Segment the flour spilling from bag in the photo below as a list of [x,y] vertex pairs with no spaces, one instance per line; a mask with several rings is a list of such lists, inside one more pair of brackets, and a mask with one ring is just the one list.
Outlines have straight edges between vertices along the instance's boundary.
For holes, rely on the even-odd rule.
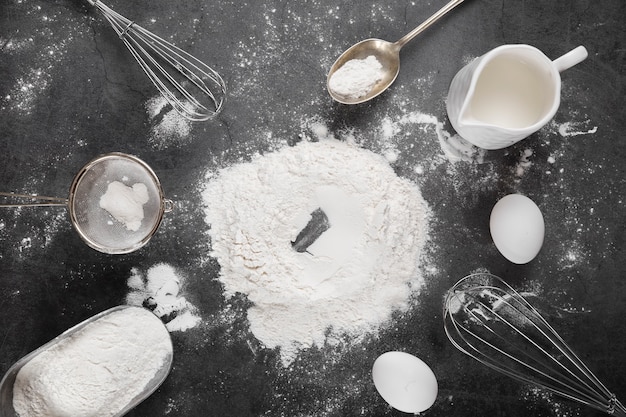
[[355,146],[334,140],[323,140],[319,142],[304,142],[225,169],[207,180],[203,195],[206,222],[210,225],[212,254],[221,264],[220,280],[228,297],[241,292],[254,304],[247,312],[251,332],[269,349],[279,348],[283,364],[288,365],[295,359],[300,349],[332,343],[334,337],[348,335],[359,338],[375,330],[389,321],[393,312],[406,310],[411,296],[418,292],[423,283],[419,269],[420,254],[428,236],[429,208],[414,184],[397,176],[383,157]]
[[152,266],[144,272],[137,268],[132,268],[130,276],[127,280],[128,292],[124,302],[129,305],[142,306],[150,310],[165,323],[166,327],[170,332],[179,331],[186,331],[197,326],[201,320],[196,306],[186,299],[184,288],[186,284],[184,275],[171,265],[163,262]]

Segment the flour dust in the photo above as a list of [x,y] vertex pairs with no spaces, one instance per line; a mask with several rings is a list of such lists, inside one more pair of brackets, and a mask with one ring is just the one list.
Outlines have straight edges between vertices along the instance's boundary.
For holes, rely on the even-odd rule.
[[[63,8],[54,9],[27,2],[19,2],[20,12],[27,18],[39,22],[33,31],[15,33],[11,38],[6,39],[0,38],[1,51],[9,56],[19,58],[23,55],[35,56],[30,62],[29,67],[20,72],[20,76],[13,81],[13,85],[5,95],[0,98],[0,110],[9,112],[18,117],[27,117],[31,116],[40,96],[47,95],[57,67],[62,69],[66,64],[66,57],[76,37],[86,36],[87,31],[78,18],[67,15]],[[58,28],[58,32],[54,31],[52,27]]]
[[184,275],[171,265],[163,263],[152,266],[144,273],[135,267],[131,272],[131,276],[126,280],[129,291],[126,297],[126,304],[131,305],[142,306],[149,309],[164,321],[169,331],[184,331],[196,327],[201,321],[197,308],[184,297],[185,279]]
[[[68,67],[72,49],[75,42],[91,34],[83,16],[68,14],[66,8],[43,6],[37,2],[17,1],[7,7],[22,19],[33,21],[30,31],[14,31],[4,39],[0,34],[0,52],[5,60],[13,61],[17,70],[3,76],[6,88],[0,98],[0,110],[18,124],[37,125],[41,122],[32,120],[42,99],[48,98],[56,76]],[[9,257],[17,259],[26,259],[49,247],[59,232],[71,229],[70,219],[64,207],[52,207],[33,209],[3,209],[0,215],[0,239],[8,243],[2,252]],[[23,172],[22,178],[17,177],[15,188],[2,191],[39,195],[55,195],[55,190],[51,190],[50,178],[43,178],[40,173],[50,171],[59,171],[58,167],[71,163],[76,150],[87,145],[81,139],[77,141],[60,141],[54,152],[47,152],[35,160],[23,162],[15,172]],[[66,193],[73,177],[67,176],[67,188],[61,189],[62,193]],[[53,131],[48,134],[53,136],[59,132]],[[16,230],[20,239],[15,241]],[[13,136],[10,140],[20,140]],[[4,235],[11,236],[10,241]]]
[[527,386],[526,391],[522,393],[522,397],[531,401],[547,405],[553,413],[554,417],[576,417],[580,416],[580,412],[574,407],[572,407],[572,402],[565,401],[553,394],[545,390],[532,386]]
[[148,100],[145,105],[150,124],[150,129],[148,141],[155,148],[160,150],[173,146],[187,144],[194,138],[191,136],[192,128],[192,122],[181,115],[175,110],[172,107],[163,96],[157,95]]

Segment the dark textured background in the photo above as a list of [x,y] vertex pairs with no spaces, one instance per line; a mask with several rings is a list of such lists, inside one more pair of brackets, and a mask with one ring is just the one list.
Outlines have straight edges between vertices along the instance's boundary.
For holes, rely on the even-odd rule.
[[[400,416],[377,395],[369,375],[374,358],[388,350],[408,351],[428,362],[439,379],[440,395],[428,416],[589,416],[602,414],[534,391],[471,362],[449,345],[441,325],[442,294],[458,279],[475,270],[487,269],[518,287],[537,286],[548,303],[575,311],[555,324],[559,331],[611,390],[626,399],[624,304],[625,175],[626,3],[622,0],[469,0],[402,50],[401,73],[392,89],[370,103],[349,108],[332,102],[325,90],[325,73],[341,50],[364,38],[398,39],[441,6],[441,1],[397,1],[393,2],[330,0],[266,1],[151,0],[109,1],[114,9],[198,56],[222,74],[230,90],[226,107],[217,120],[196,124],[186,141],[159,147],[149,140],[153,123],[143,106],[157,93],[104,20],[82,0],[0,0],[0,182],[2,190],[65,196],[72,179],[81,166],[98,154],[114,151],[133,153],[152,165],[167,195],[179,204],[147,247],[123,257],[100,254],[84,245],[56,209],[2,210],[0,223],[0,372],[6,371],[12,363],[66,329],[100,311],[124,302],[131,268],[144,270],[161,261],[173,265],[186,277],[185,296],[198,307],[204,323],[188,332],[174,332],[175,357],[174,368],[160,390],[129,414],[133,416]],[[529,43],[555,58],[582,43],[590,51],[589,59],[563,74],[563,101],[555,120],[556,126],[573,120],[594,134],[561,137],[553,125],[510,148],[487,153],[484,162],[428,163],[442,155],[433,128],[408,129],[394,143],[400,154],[393,166],[398,174],[417,183],[433,212],[423,293],[416,295],[412,308],[373,335],[335,347],[327,346],[305,350],[289,368],[281,367],[278,353],[262,349],[247,328],[245,296],[232,301],[230,320],[216,320],[228,307],[218,280],[219,266],[210,257],[199,187],[205,174],[298,141],[308,130],[299,121],[314,118],[336,133],[349,128],[361,132],[361,146],[379,153],[385,148],[373,133],[385,117],[395,120],[414,110],[436,116],[450,133],[444,102],[451,78],[469,60],[503,43]],[[492,245],[488,228],[488,214],[498,198],[513,192],[525,193],[540,206],[547,225],[543,250],[530,264],[519,266],[507,262]],[[514,173],[522,152],[531,149],[530,166],[521,176]],[[33,100],[24,98],[28,90],[38,92]],[[36,87],[21,91],[30,80]]]

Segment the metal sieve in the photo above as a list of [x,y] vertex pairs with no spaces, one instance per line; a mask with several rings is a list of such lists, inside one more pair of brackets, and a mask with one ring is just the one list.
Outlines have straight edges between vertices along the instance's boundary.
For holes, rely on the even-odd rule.
[[[95,158],[83,167],[74,178],[71,185],[68,199],[1,192],[0,196],[31,200],[31,203],[0,204],[0,207],[53,206],[67,206],[72,225],[84,242],[95,250],[110,254],[123,254],[132,252],[144,246],[156,232],[161,223],[164,213],[172,211],[174,205],[172,201],[164,197],[160,182],[152,169],[142,160],[134,156],[122,153],[110,153]],[[109,185],[115,180],[129,187],[136,184],[143,184],[147,193],[147,202],[142,205],[143,215],[137,228],[129,229],[123,222],[118,220],[108,211],[100,206],[100,200],[107,192]]]

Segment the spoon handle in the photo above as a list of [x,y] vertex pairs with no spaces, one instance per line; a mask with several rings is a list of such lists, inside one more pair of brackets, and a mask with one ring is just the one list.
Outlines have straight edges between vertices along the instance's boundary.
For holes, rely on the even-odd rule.
[[455,7],[463,2],[465,0],[452,0],[425,21],[410,32],[394,43],[398,49],[399,49],[416,36],[425,30]]

